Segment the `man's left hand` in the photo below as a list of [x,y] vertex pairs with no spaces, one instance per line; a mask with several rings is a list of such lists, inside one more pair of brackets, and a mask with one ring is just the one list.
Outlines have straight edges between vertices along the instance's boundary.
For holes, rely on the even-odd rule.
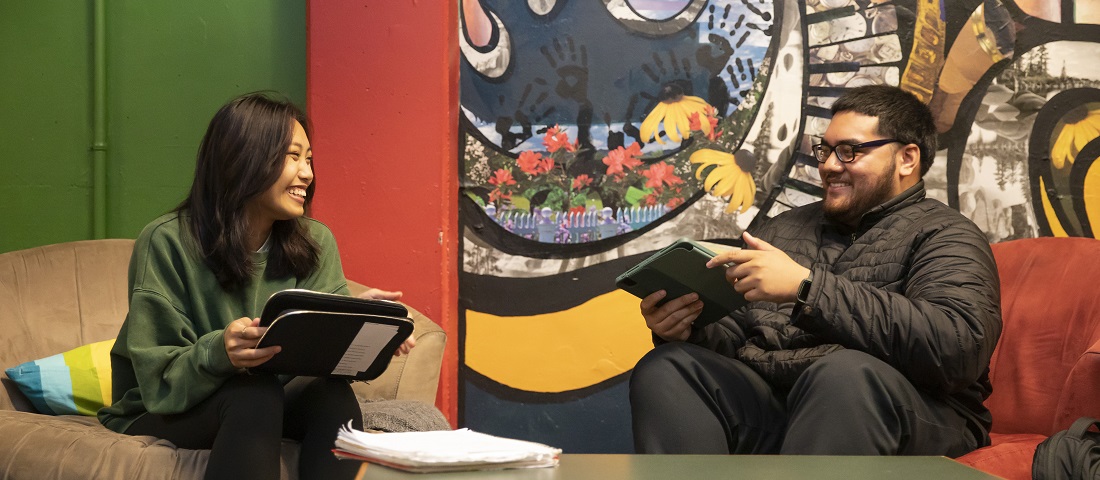
[[747,248],[725,252],[714,257],[707,263],[708,269],[730,264],[725,273],[727,279],[737,292],[742,293],[747,300],[783,303],[794,301],[801,281],[809,276],[811,271],[794,261],[784,252],[764,241],[744,232],[743,237]]

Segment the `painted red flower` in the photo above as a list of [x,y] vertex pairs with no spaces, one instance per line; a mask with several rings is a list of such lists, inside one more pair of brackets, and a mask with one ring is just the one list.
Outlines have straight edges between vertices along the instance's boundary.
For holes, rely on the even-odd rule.
[[602,162],[609,166],[606,173],[607,175],[618,174],[624,174],[626,170],[630,170],[642,164],[636,157],[642,153],[638,143],[633,143],[628,149],[621,146],[609,152]]
[[488,181],[489,184],[497,186],[508,185],[513,185],[517,183],[513,178],[510,170],[502,169],[498,169]]
[[575,178],[572,183],[572,189],[579,190],[592,184],[593,180],[589,175],[585,174],[581,174]]
[[679,197],[674,197],[667,202],[666,205],[669,210],[673,209],[684,203],[683,198]]
[[502,200],[510,200],[512,195],[508,193],[502,192],[499,188],[493,190],[489,193],[489,197],[490,201],[495,202]]
[[[707,104],[703,109],[703,116],[698,112],[692,112],[689,116],[689,129],[692,131],[702,131],[709,140],[714,141],[722,132],[717,130],[718,119],[717,116],[717,109]],[[706,127],[701,123],[704,118],[707,123]]]
[[689,129],[692,131],[698,131],[702,130],[700,119],[700,116],[698,112],[694,112],[689,115]]
[[545,173],[551,171],[554,167],[555,163],[553,159],[549,157],[545,157],[539,162],[538,169],[538,173]]
[[548,152],[553,153],[564,147],[569,152],[576,152],[576,145],[569,142],[568,134],[560,129],[559,125],[556,125],[548,130],[544,138],[544,146],[546,146]]
[[672,186],[684,182],[681,178],[675,175],[673,166],[663,162],[650,165],[650,168],[641,173],[648,179],[644,187],[660,187],[664,185]]
[[520,153],[517,163],[521,170],[528,175],[535,176],[540,173],[540,164],[543,160],[541,154],[533,151],[524,151]]

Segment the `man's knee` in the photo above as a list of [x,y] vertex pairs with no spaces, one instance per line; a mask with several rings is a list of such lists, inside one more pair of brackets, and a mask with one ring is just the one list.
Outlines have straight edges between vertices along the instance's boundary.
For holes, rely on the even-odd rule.
[[823,357],[811,364],[800,378],[805,377],[818,378],[833,381],[851,379],[853,375],[881,374],[883,369],[894,370],[889,365],[867,353],[856,350],[845,349],[834,352]]
[[792,389],[793,397],[797,398],[809,395],[827,397],[838,402],[855,403],[871,400],[868,396],[868,391],[883,391],[885,386],[901,377],[900,373],[884,362],[864,352],[853,350],[841,350],[827,355],[816,361],[801,374]]
[[649,388],[668,389],[669,385],[685,378],[684,372],[691,364],[695,363],[693,350],[702,348],[697,346],[680,342],[674,342],[659,345],[642,357],[633,368],[629,382],[631,393]]

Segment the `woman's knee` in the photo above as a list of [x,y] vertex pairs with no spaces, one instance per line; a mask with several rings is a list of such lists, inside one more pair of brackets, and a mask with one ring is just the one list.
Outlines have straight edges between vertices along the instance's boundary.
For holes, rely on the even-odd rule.
[[310,411],[312,415],[322,416],[327,415],[342,419],[341,424],[348,418],[362,418],[358,400],[349,382],[341,379],[318,378],[313,380],[306,386],[297,402],[299,408]]
[[263,410],[268,411],[272,414],[281,414],[284,403],[282,386],[277,377],[270,375],[236,375],[226,381],[214,395],[219,397],[225,406],[241,406],[249,410]]

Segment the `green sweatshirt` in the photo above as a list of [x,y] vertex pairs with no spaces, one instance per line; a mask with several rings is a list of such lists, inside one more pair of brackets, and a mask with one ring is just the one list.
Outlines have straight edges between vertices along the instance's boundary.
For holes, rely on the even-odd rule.
[[324,224],[309,218],[299,218],[320,248],[319,262],[315,271],[306,278],[266,278],[267,253],[252,254],[256,267],[254,280],[238,291],[227,292],[221,288],[213,273],[192,250],[188,230],[176,212],[159,217],[145,227],[136,241],[129,267],[129,310],[111,353],[113,376],[113,404],[98,411],[99,420],[112,431],[123,432],[143,413],[170,414],[185,412],[208,397],[238,371],[230,362],[224,346],[223,330],[231,322],[242,317],[257,318],[270,295],[283,289],[297,288],[329,293],[349,294],[333,234]]

